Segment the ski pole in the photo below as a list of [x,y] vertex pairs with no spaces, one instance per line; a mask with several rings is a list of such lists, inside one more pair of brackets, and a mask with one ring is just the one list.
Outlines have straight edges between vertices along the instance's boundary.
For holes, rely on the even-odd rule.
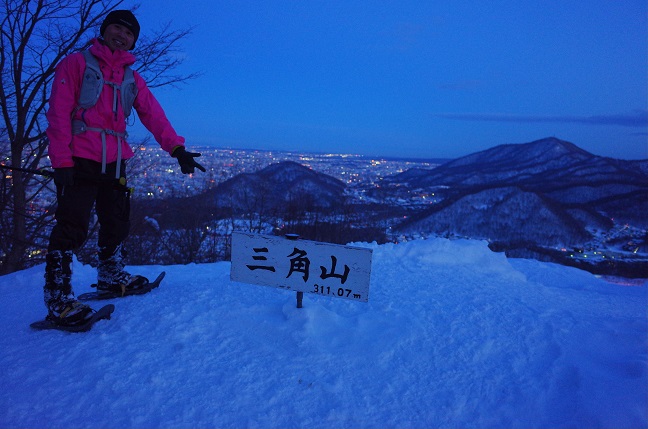
[[12,166],[8,166],[3,164],[0,164],[0,168],[8,170],[12,170],[30,173],[47,177],[52,177],[54,176],[54,172],[50,170],[44,169],[30,169],[19,167]]
[[[91,176],[86,174],[76,174],[75,178],[82,180],[97,182],[112,182],[116,189],[121,190],[130,194],[133,192],[133,188],[127,187],[126,177],[121,177],[118,179]],[[52,178],[54,177],[54,171],[44,169],[29,169],[21,167],[9,166],[0,163],[0,168],[10,170],[25,172]]]

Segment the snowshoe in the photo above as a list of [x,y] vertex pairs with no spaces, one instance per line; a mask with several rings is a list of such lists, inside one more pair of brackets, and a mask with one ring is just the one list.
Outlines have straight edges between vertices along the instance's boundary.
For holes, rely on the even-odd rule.
[[74,306],[70,311],[79,310],[79,307],[83,306],[83,311],[78,311],[74,314],[79,315],[84,314],[83,318],[77,317],[76,320],[70,320],[70,313],[65,314],[62,318],[50,312],[44,320],[38,321],[31,324],[31,328],[38,330],[51,330],[51,329],[69,332],[85,332],[90,330],[97,321],[104,319],[110,319],[115,307],[111,304],[105,306],[96,311],[84,304],[76,302]]
[[93,284],[92,287],[97,288],[97,292],[90,292],[79,295],[78,299],[83,301],[94,300],[100,300],[125,297],[126,296],[145,294],[158,287],[165,276],[165,272],[161,272],[154,281],[150,282],[145,277],[139,276],[132,276],[128,284],[120,285]]
[[119,293],[124,296],[128,290],[130,295],[135,293],[139,290],[144,289],[150,284],[149,280],[145,277],[138,275],[129,275],[121,282],[110,283],[100,280],[91,287],[96,287],[97,291],[101,292]]

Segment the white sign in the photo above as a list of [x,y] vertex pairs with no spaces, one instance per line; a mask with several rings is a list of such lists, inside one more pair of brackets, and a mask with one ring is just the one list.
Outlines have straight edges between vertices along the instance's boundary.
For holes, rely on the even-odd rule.
[[302,292],[347,299],[368,303],[372,254],[372,249],[301,240],[292,240],[282,237],[233,232],[232,236],[231,267],[230,277],[232,281],[275,287]]

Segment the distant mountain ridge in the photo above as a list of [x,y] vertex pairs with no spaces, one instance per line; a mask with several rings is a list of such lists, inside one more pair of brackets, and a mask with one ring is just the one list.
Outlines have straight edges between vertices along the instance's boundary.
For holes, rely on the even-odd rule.
[[386,184],[436,192],[444,201],[412,217],[394,229],[401,233],[448,233],[509,243],[524,240],[543,245],[570,245],[583,243],[592,238],[592,230],[609,229],[615,223],[626,222],[646,228],[648,223],[648,160],[628,161],[596,156],[568,142],[554,138],[548,138],[524,144],[502,145],[448,162],[432,170],[409,171],[384,179]]
[[269,166],[256,172],[239,174],[224,182],[214,189],[209,191],[207,195],[217,207],[227,207],[236,210],[248,210],[262,204],[266,209],[297,202],[312,208],[323,209],[331,208],[342,201],[346,185],[343,182],[330,176],[318,172],[292,161],[283,161]]
[[[502,145],[447,162],[433,169],[413,168],[363,187],[347,188],[344,182],[292,161],[279,162],[252,173],[241,173],[196,196],[134,203],[141,215],[155,219],[165,229],[195,230],[219,220],[228,220],[225,229],[234,227],[234,220],[245,220],[245,227],[260,231],[267,224],[280,231],[284,226],[308,239],[344,244],[353,241],[386,241],[433,235],[488,240],[493,250],[506,251],[507,255],[553,261],[594,271],[630,276],[648,276],[648,233],[648,160],[628,161],[596,156],[568,142],[553,137],[528,143]],[[597,262],[584,258],[570,259],[580,249],[610,251]],[[188,206],[192,209],[191,216],[186,216]]]
[[635,183],[648,180],[648,160],[636,161],[627,161],[597,156],[586,151],[569,142],[552,137],[524,144],[505,144],[450,161],[424,174],[420,173],[411,178],[411,173],[406,172],[384,179],[388,182],[406,182],[412,187],[424,187],[432,185],[475,186],[489,184],[541,186],[545,189],[549,186],[563,187],[567,184],[579,183],[590,184],[607,180],[622,183]]
[[[236,216],[248,219],[306,213],[307,211],[326,212],[342,204],[345,198],[345,184],[339,180],[325,174],[319,173],[294,161],[282,161],[268,166],[256,172],[239,174],[197,195],[186,197],[155,200],[133,201],[134,210],[142,217],[153,218],[167,229],[184,229],[193,228],[220,219]],[[191,215],[187,217],[187,208],[191,208]]]

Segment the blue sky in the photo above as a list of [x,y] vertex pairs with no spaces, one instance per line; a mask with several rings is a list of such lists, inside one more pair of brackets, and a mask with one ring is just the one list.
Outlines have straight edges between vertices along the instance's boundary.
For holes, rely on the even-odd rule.
[[[143,3],[136,12],[144,33],[169,22],[176,28],[196,26],[182,46],[185,57],[182,72],[202,72],[202,76],[179,88],[161,88],[154,91],[178,132],[187,138],[187,146],[208,145],[224,147],[345,153],[426,158],[462,156],[501,144],[527,142],[551,136],[567,140],[595,154],[625,159],[648,159],[647,8],[645,0],[539,1],[478,0],[430,1],[336,1],[223,0],[185,1],[157,0]],[[132,134],[142,133],[136,126]]]

